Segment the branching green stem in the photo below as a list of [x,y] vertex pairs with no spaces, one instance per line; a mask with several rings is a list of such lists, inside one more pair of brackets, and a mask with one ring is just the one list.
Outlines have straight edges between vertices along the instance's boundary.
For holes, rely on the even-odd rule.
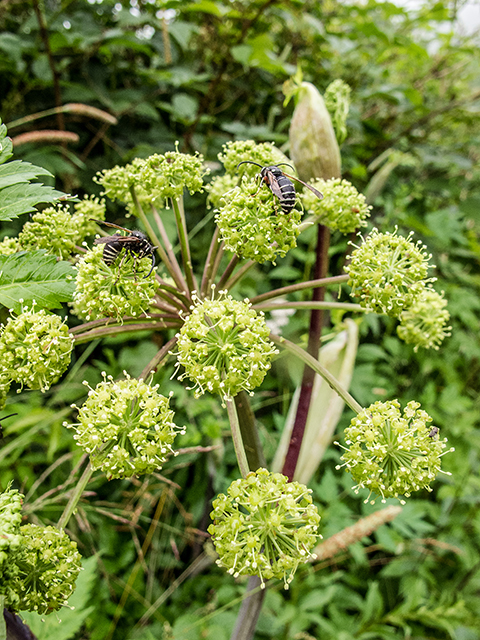
[[89,461],[73,492],[57,524],[57,528],[61,530],[65,528],[74,512],[80,499],[93,473],[93,470]]
[[186,223],[183,207],[179,201],[179,200],[173,198],[171,199],[176,221],[177,229],[181,250],[183,265],[187,283],[190,292],[198,291],[198,286],[195,279],[191,258],[190,249],[188,241]]
[[230,291],[237,282],[257,263],[253,260],[249,260],[239,269],[238,269],[236,273],[225,283],[224,288]]
[[138,378],[146,380],[150,373],[158,370],[159,366],[165,363],[161,361],[166,361],[170,350],[173,348],[177,341],[177,337],[174,337],[167,342],[157,353],[147,365]]
[[258,311],[269,311],[277,309],[342,309],[348,311],[364,312],[367,310],[356,303],[344,303],[324,301],[305,301],[293,302],[288,301],[280,303],[262,303],[254,305],[253,308]]
[[237,459],[237,460],[241,475],[245,478],[249,472],[249,468],[241,434],[237,411],[235,405],[234,398],[226,398],[225,401],[232,433],[232,438]]
[[206,260],[202,277],[201,286],[201,295],[202,299],[207,293],[208,285],[211,281],[212,272],[217,252],[219,248],[219,244],[218,240],[219,234],[219,230],[216,226],[210,245]]
[[267,292],[251,298],[250,302],[254,305],[264,301],[298,291],[331,285],[336,285],[348,282],[349,276],[346,274],[344,275],[322,278],[298,283]]
[[134,205],[137,212],[138,216],[143,223],[150,238],[155,244],[157,253],[169,273],[175,281],[181,291],[183,288],[182,280],[178,276],[177,272],[171,263],[167,254],[153,228],[150,224],[137,197],[134,186],[131,186],[130,191]]
[[125,323],[122,325],[111,325],[92,330],[81,334],[77,334],[74,336],[75,344],[81,344],[100,337],[104,337],[133,331],[150,330],[157,330],[171,328],[179,328],[183,324],[180,318],[177,320],[164,321],[156,320],[134,324]]
[[166,232],[163,222],[156,208],[152,206],[152,211],[155,221],[163,242],[172,267],[177,272],[178,280],[175,281],[182,284],[181,289],[186,292],[188,291],[187,283],[183,274],[181,271],[180,266],[177,260],[171,243]]
[[359,413],[364,410],[349,393],[342,386],[334,376],[314,358],[303,349],[292,342],[282,337],[270,333],[270,337],[275,344],[291,352],[322,377],[329,385],[344,401],[355,413]]
[[219,290],[223,289],[226,283],[233,272],[240,259],[235,253],[227,266],[220,279],[217,285]]

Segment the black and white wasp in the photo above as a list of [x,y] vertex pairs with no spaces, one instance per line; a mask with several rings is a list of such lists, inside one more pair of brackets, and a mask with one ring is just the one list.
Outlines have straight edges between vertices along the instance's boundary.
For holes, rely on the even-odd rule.
[[155,265],[155,256],[154,254],[156,247],[151,244],[147,236],[143,232],[136,230],[130,230],[115,224],[94,219],[90,219],[98,224],[118,229],[129,234],[124,236],[118,233],[105,237],[95,239],[94,244],[104,244],[103,256],[103,260],[107,266],[111,266],[117,259],[123,248],[125,251],[122,262],[127,255],[132,255],[135,257],[134,272],[137,259],[141,259],[148,256],[151,258],[152,265],[148,275],[144,278],[148,278],[152,272]]
[[261,182],[266,184],[275,196],[279,199],[280,205],[284,214],[289,214],[295,205],[296,199],[296,193],[295,188],[291,180],[296,180],[315,194],[319,199],[323,199],[323,194],[297,177],[287,174],[279,168],[282,164],[288,166],[293,169],[288,163],[280,163],[276,165],[264,166],[252,161],[242,161],[237,166],[237,170],[240,165],[247,163],[253,164],[261,168],[260,174]]

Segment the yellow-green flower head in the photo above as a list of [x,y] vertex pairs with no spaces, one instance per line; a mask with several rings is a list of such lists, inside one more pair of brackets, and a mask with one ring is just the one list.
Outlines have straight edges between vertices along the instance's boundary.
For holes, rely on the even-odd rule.
[[11,255],[18,252],[22,250],[18,238],[11,238],[7,236],[0,243],[0,255]]
[[303,189],[302,200],[307,213],[317,218],[318,222],[328,227],[332,230],[337,230],[344,234],[352,233],[359,227],[367,226],[365,220],[368,216],[372,207],[367,205],[363,194],[359,193],[355,187],[346,180],[334,178],[328,180],[318,179],[310,183],[324,195],[322,201],[307,189]]
[[34,214],[31,221],[25,223],[21,232],[19,233],[18,240],[22,249],[27,250],[45,249],[49,255],[53,255],[61,259],[68,259],[75,249],[79,236],[77,225],[73,220],[72,216],[67,206],[59,206],[55,207],[49,207],[40,212]]
[[21,541],[15,560],[18,570],[10,583],[18,598],[17,602],[7,603],[7,606],[20,610],[34,611],[41,615],[50,613],[59,609],[67,604],[69,598],[75,590],[75,582],[81,569],[81,557],[77,549],[77,544],[71,540],[66,533],[51,526],[44,527],[32,524],[27,524],[20,527]]
[[103,259],[103,245],[98,245],[84,255],[76,266],[77,272],[76,289],[73,295],[73,314],[88,321],[108,317],[120,321],[124,316],[135,317],[147,312],[154,299],[155,292],[158,286],[155,277],[155,268],[149,276],[151,268],[151,260],[149,256],[135,260],[135,256],[127,255],[122,251],[113,265],[106,265]]
[[258,163],[263,167],[277,164],[281,162],[290,162],[282,152],[270,143],[257,143],[252,140],[246,140],[242,141],[229,141],[223,147],[223,151],[217,156],[225,168],[226,172],[232,176],[241,176],[245,175],[252,178],[259,173],[260,168],[251,164],[247,164],[243,165],[237,169],[237,165],[241,162],[246,161],[252,161]]
[[97,224],[90,219],[105,220],[105,201],[93,196],[85,196],[83,200],[74,205],[74,212],[72,216],[72,221],[77,230],[77,237],[76,244],[80,245],[86,237],[95,235],[98,230]]
[[178,354],[178,364],[185,368],[185,372],[180,379],[189,378],[194,384],[195,393],[197,397],[207,391],[219,394],[223,397],[233,397],[243,390],[250,392],[261,384],[271,365],[271,357],[278,353],[273,344],[269,339],[269,331],[262,313],[258,314],[247,300],[242,302],[234,300],[227,292],[220,292],[219,298],[201,300],[194,296],[194,304],[177,338]]
[[415,299],[423,290],[426,284],[435,280],[434,278],[427,279],[430,256],[426,252],[426,248],[419,240],[416,244],[411,241],[412,232],[406,238],[393,232],[379,233],[377,229],[373,229],[360,246],[353,251],[350,264],[345,269],[350,276],[348,283],[352,287],[351,296],[359,298],[360,305],[368,310],[398,317],[404,309],[410,307]]
[[403,311],[400,316],[400,324],[397,328],[398,336],[408,344],[414,344],[414,352],[420,347],[438,349],[444,338],[450,335],[451,327],[447,325],[451,316],[446,308],[447,303],[442,294],[438,293],[430,287],[425,287],[423,291],[416,297],[411,306]]
[[73,425],[77,432],[73,439],[89,454],[92,468],[103,470],[108,479],[129,477],[153,472],[163,465],[170,454],[174,454],[172,446],[177,433],[185,433],[185,429],[177,427],[173,421],[174,413],[169,407],[169,399],[158,393],[159,385],[151,386],[140,379],[131,378],[124,372],[126,379],[114,382],[111,376],[105,377],[94,389],[90,388],[87,399],[78,412],[78,422]]
[[117,199],[127,204],[131,213],[135,213],[131,188],[135,187],[135,192],[141,205],[149,205],[162,206],[168,198],[176,199],[182,196],[186,187],[191,194],[202,191],[204,185],[203,178],[210,170],[204,166],[203,155],[196,153],[195,155],[183,154],[177,151],[170,151],[162,155],[155,154],[144,160],[137,158],[130,164],[123,167],[115,167],[98,174],[97,180],[104,188],[104,194],[113,199]]
[[0,375],[0,411],[5,407],[8,394],[11,385],[11,381],[9,377],[4,375]]
[[20,528],[22,517],[21,512],[23,497],[18,491],[7,488],[7,490],[0,494],[0,596],[5,596],[7,601],[14,606],[18,604],[19,599],[11,584],[18,570],[13,561],[21,542]]
[[219,556],[217,564],[236,577],[243,574],[259,576],[264,589],[266,580],[275,577],[284,581],[284,589],[288,588],[299,565],[317,557],[311,552],[320,536],[317,532],[320,519],[316,506],[312,504],[311,490],[296,481],[290,483],[287,477],[279,473],[272,473],[260,467],[256,472],[250,472],[246,478],[235,480],[230,486],[226,494],[220,494],[213,502],[214,509],[211,514],[213,522],[208,528]]
[[275,263],[276,257],[284,257],[288,251],[296,246],[296,239],[300,233],[299,226],[301,218],[301,212],[294,208],[287,214],[283,213],[278,199],[265,184],[259,188],[259,180],[244,178],[240,186],[233,188],[223,196],[221,205],[216,216],[215,221],[219,228],[221,238],[225,243],[225,247],[239,256],[262,263],[269,261]]
[[446,447],[447,438],[440,440],[437,435],[438,429],[428,425],[433,419],[424,411],[419,408],[421,404],[412,401],[407,404],[402,416],[399,402],[394,400],[385,402],[378,401],[359,413],[345,430],[345,442],[344,453],[341,458],[345,463],[337,468],[344,466],[358,484],[354,487],[356,494],[360,488],[366,488],[371,492],[365,502],[369,500],[372,493],[382,497],[382,503],[388,497],[410,496],[411,492],[423,489],[431,491],[430,484],[441,470],[441,458]]
[[39,389],[43,392],[49,389],[51,385],[58,381],[69,365],[73,346],[73,337],[69,334],[67,326],[58,315],[42,310],[34,312],[34,303],[30,309],[23,309],[22,313],[17,316],[11,316],[7,321],[0,336],[0,376],[30,389]]
[[[209,206],[219,207],[220,205],[225,204],[224,198],[232,189],[238,185],[239,181],[239,176],[232,176],[229,174],[224,174],[226,175],[216,177],[205,187],[208,192],[207,202]],[[0,251],[1,249],[1,242],[0,244]]]

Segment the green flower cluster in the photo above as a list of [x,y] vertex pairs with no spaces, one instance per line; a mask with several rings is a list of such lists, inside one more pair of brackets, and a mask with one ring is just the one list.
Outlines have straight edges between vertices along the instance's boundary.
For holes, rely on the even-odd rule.
[[47,614],[57,610],[66,604],[75,589],[75,582],[81,569],[81,557],[77,549],[77,544],[71,540],[67,534],[51,526],[43,527],[32,524],[27,524],[20,527],[21,543],[15,560],[18,570],[11,584],[12,588],[19,597],[18,610],[24,610],[35,611],[40,614]]
[[130,213],[136,214],[132,193],[133,188],[141,206],[150,205],[161,206],[170,198],[177,199],[183,195],[183,191],[186,187],[191,194],[202,191],[204,185],[203,178],[209,171],[204,165],[203,156],[197,153],[193,155],[183,154],[177,151],[170,151],[162,155],[155,154],[146,159],[137,158],[130,164],[123,167],[116,166],[112,169],[101,172],[97,175],[96,181],[103,186],[105,195],[112,199],[117,199],[127,204]]
[[397,328],[397,335],[408,344],[415,344],[414,351],[417,351],[419,347],[439,349],[439,344],[450,334],[451,327],[447,325],[451,316],[446,308],[447,302],[441,294],[426,286],[413,302],[410,307],[402,311],[400,315],[400,324]]
[[[216,177],[205,187],[208,192],[207,202],[210,207],[212,205],[217,208],[226,202],[223,197],[228,196],[228,193],[238,185],[239,181],[239,176],[232,176],[229,174],[224,174],[226,175]],[[0,247],[1,249],[1,242]]]
[[80,238],[79,230],[66,206],[59,206],[57,207],[49,207],[40,212],[35,213],[32,217],[31,221],[25,223],[21,232],[19,233],[18,240],[22,249],[25,250],[45,249],[50,255],[54,255],[61,259],[67,259],[75,250],[75,245],[79,242]]
[[23,496],[15,490],[7,489],[0,497],[0,595],[5,596],[5,607],[12,610],[24,610],[35,611],[40,614],[47,614],[57,610],[66,604],[75,587],[75,582],[81,569],[80,561],[81,557],[77,550],[77,544],[71,541],[67,534],[50,526],[44,527],[31,524],[21,525],[21,508]]
[[319,536],[317,532],[320,519],[317,508],[312,503],[311,490],[296,481],[290,483],[286,476],[261,468],[254,472],[250,472],[246,478],[235,480],[228,489],[227,494],[220,494],[213,502],[212,523],[208,528],[219,556],[218,565],[227,568],[228,572],[236,577],[242,574],[259,575],[263,589],[265,579],[276,578],[284,580],[284,589],[288,588],[299,565],[316,557],[311,552]]
[[66,325],[59,316],[42,310],[35,312],[33,303],[32,308],[23,310],[21,314],[9,318],[0,335],[0,379],[4,381],[4,386],[9,382],[14,381],[31,389],[38,389],[45,391],[59,379],[69,366],[73,344],[73,338],[69,333]]
[[351,296],[360,298],[360,305],[369,310],[398,318],[404,309],[409,308],[417,297],[424,291],[426,284],[435,279],[427,279],[430,255],[426,254],[426,248],[420,241],[415,244],[411,241],[411,234],[407,237],[397,235],[396,231],[392,233],[380,233],[374,228],[361,245],[353,251],[350,264],[345,269],[349,275],[348,283],[351,287]]
[[225,167],[225,171],[232,176],[239,175],[245,175],[252,178],[259,172],[259,167],[249,164],[242,165],[237,171],[237,166],[240,162],[247,161],[252,161],[263,166],[275,165],[281,162],[289,162],[284,154],[271,143],[257,143],[252,140],[240,140],[238,141],[230,141],[225,144],[222,151],[218,156],[219,159]]
[[17,552],[21,542],[20,529],[22,517],[21,512],[23,497],[17,490],[7,488],[6,492],[0,493],[0,596],[4,596],[7,602],[13,605],[18,605],[19,599],[11,584],[18,570],[15,564],[11,561]]
[[159,385],[151,386],[142,380],[131,378],[124,372],[127,379],[115,382],[111,376],[105,377],[94,389],[90,388],[87,399],[78,412],[78,423],[72,425],[76,430],[75,440],[90,456],[92,468],[103,470],[109,479],[129,477],[153,472],[163,465],[170,454],[174,454],[172,446],[177,433],[185,434],[185,429],[177,427],[173,421],[174,413],[169,407],[169,399],[158,393]]
[[18,238],[11,238],[7,236],[0,243],[0,255],[11,255],[18,252],[22,250]]
[[194,384],[195,393],[197,397],[206,391],[219,394],[223,397],[233,397],[243,390],[250,392],[261,384],[270,366],[271,357],[278,353],[273,344],[268,338],[269,331],[262,314],[258,314],[247,300],[242,302],[234,300],[227,292],[220,292],[219,298],[201,300],[194,296],[194,304],[178,336],[178,364],[185,368],[185,372],[180,379],[189,378]]
[[342,458],[344,464],[336,467],[345,466],[357,483],[355,493],[361,488],[368,488],[370,493],[365,502],[369,500],[372,493],[382,496],[382,503],[389,497],[410,496],[411,492],[423,489],[431,491],[430,484],[440,471],[442,452],[446,447],[447,438],[441,440],[436,437],[438,430],[427,425],[433,420],[425,411],[419,409],[420,404],[412,401],[407,404],[402,415],[399,402],[396,400],[384,402],[379,401],[371,405],[356,416],[345,431],[345,446]]
[[274,263],[277,257],[284,257],[288,251],[296,246],[296,239],[300,233],[299,226],[302,213],[294,208],[288,215],[283,214],[278,200],[267,186],[262,185],[259,190],[258,180],[250,179],[244,179],[241,186],[232,189],[224,195],[215,220],[226,248],[242,257],[254,260],[260,263],[270,261]]
[[88,321],[108,317],[120,321],[125,316],[135,317],[147,312],[154,299],[155,292],[158,286],[155,277],[155,270],[148,276],[151,269],[151,258],[147,256],[139,260],[134,256],[121,254],[114,265],[106,265],[103,259],[103,245],[98,245],[84,255],[77,264],[76,290],[73,295],[73,311],[75,315]]
[[93,222],[92,219],[105,220],[105,201],[98,198],[93,196],[85,196],[83,200],[74,205],[74,212],[72,216],[72,223],[76,228],[79,233],[75,244],[80,245],[86,237],[93,236],[98,232],[97,223]]
[[368,216],[372,207],[366,204],[365,196],[357,191],[353,185],[346,180],[333,178],[328,180],[319,179],[312,181],[311,185],[320,191],[325,197],[321,200],[310,191],[305,188],[302,195],[302,201],[307,212],[316,218],[318,222],[328,227],[332,230],[337,230],[344,234],[352,233],[359,227],[366,226],[365,220]]

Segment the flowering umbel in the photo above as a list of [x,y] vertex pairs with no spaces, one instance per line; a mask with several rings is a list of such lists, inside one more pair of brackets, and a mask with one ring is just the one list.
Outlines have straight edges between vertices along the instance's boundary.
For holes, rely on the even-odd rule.
[[204,165],[202,155],[197,153],[193,155],[183,154],[177,151],[169,151],[162,155],[155,154],[146,159],[135,158],[132,163],[123,167],[117,166],[98,174],[97,181],[103,186],[105,195],[112,199],[117,199],[127,204],[130,212],[136,214],[136,209],[132,193],[132,187],[141,206],[149,205],[162,206],[168,198],[177,199],[182,196],[185,188],[192,194],[203,190],[203,178],[209,171]]
[[437,437],[438,429],[429,425],[432,419],[427,413],[419,408],[421,404],[412,401],[407,404],[402,415],[399,402],[395,400],[384,402],[378,401],[359,413],[345,430],[345,446],[342,458],[344,464],[337,467],[345,466],[357,483],[355,493],[361,488],[367,488],[370,492],[367,503],[372,493],[382,496],[382,503],[389,497],[410,496],[411,492],[423,489],[431,491],[430,484],[440,471],[442,456],[446,447],[447,438],[441,440]]
[[187,377],[193,382],[196,395],[200,395],[206,391],[219,394],[223,397],[233,397],[243,390],[250,392],[261,384],[270,366],[271,357],[278,353],[273,344],[269,339],[269,332],[262,313],[257,314],[248,301],[238,302],[225,292],[220,292],[219,298],[201,300],[193,295],[194,304],[178,336],[178,363],[186,368],[181,378]]
[[301,218],[301,212],[294,208],[287,214],[283,213],[278,199],[266,185],[259,186],[258,180],[244,178],[241,185],[229,190],[223,197],[215,220],[226,248],[240,256],[261,263],[269,261],[274,263],[277,257],[284,257],[288,251],[296,246],[296,239],[300,232],[299,226]]
[[119,321],[125,316],[135,317],[148,311],[153,300],[157,285],[154,271],[149,274],[152,265],[150,256],[139,259],[132,255],[124,256],[123,252],[111,266],[104,263],[103,256],[104,246],[98,245],[84,255],[76,266],[77,272],[76,289],[73,295],[73,310],[74,314],[87,320],[92,320],[109,317]]
[[55,207],[49,207],[40,212],[35,213],[32,217],[31,221],[26,222],[18,236],[18,241],[23,250],[45,249],[49,255],[53,255],[61,259],[67,259],[74,252],[76,243],[84,239],[79,236],[79,230],[75,221],[66,206],[59,206]]
[[10,586],[19,599],[16,609],[34,611],[40,614],[47,614],[57,610],[64,606],[75,589],[75,582],[81,569],[81,557],[77,549],[77,544],[71,540],[67,534],[51,526],[44,527],[32,524],[27,524],[20,527],[21,543],[15,558],[15,563],[18,570],[11,581]]
[[73,340],[64,321],[58,316],[44,310],[34,311],[34,303],[30,309],[24,308],[21,314],[9,318],[0,336],[0,379],[14,381],[31,389],[38,389],[45,391],[60,378],[69,366],[73,344]]
[[425,287],[424,289],[413,302],[411,306],[403,311],[400,316],[400,324],[397,328],[397,335],[408,344],[414,344],[414,352],[420,347],[438,349],[445,337],[449,336],[451,327],[447,326],[451,315],[446,308],[447,302],[442,295],[429,287]]
[[304,189],[302,200],[307,213],[314,216],[322,224],[333,230],[337,230],[344,234],[351,233],[361,226],[366,226],[365,220],[368,216],[372,207],[366,204],[365,196],[359,192],[349,181],[337,178],[327,180],[319,179],[311,182],[312,186],[319,190],[324,196],[322,200],[315,196],[310,190]]
[[6,600],[15,608],[19,602],[19,598],[12,586],[11,582],[18,570],[13,560],[21,542],[20,529],[22,517],[21,512],[23,497],[18,491],[9,488],[4,492],[0,494],[0,596],[5,596]]
[[306,486],[297,482],[289,482],[287,477],[279,473],[272,473],[260,467],[256,472],[250,472],[245,479],[234,480],[227,491],[227,495],[221,493],[213,502],[212,523],[208,528],[219,556],[218,565],[227,568],[228,572],[236,577],[243,574],[260,576],[262,588],[266,586],[264,580],[275,577],[284,581],[284,588],[288,588],[299,565],[315,557],[311,552],[319,536],[317,532],[320,519],[317,509],[312,503],[311,492]]
[[109,479],[128,477],[152,472],[160,468],[173,451],[172,446],[177,433],[185,433],[185,429],[180,429],[173,421],[174,413],[169,407],[169,399],[158,393],[158,385],[151,386],[140,379],[131,378],[125,372],[126,380],[114,381],[110,375],[97,385],[95,389],[90,388],[87,399],[78,412],[78,423],[73,425],[77,432],[74,438],[77,442],[90,456],[92,468],[103,470]]
[[430,257],[421,242],[413,243],[410,235],[405,237],[392,233],[380,233],[374,228],[361,245],[353,251],[350,264],[344,268],[349,275],[348,284],[352,287],[351,296],[358,297],[361,306],[372,311],[398,317],[404,309],[410,307],[415,299],[424,289],[426,284],[435,280],[427,277]]

